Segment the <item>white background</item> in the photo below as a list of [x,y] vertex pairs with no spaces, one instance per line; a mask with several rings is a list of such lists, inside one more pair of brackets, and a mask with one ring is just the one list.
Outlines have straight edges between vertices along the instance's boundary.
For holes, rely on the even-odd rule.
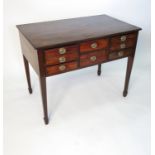
[[[5,155],[32,155],[36,154],[41,155],[50,154],[59,155],[63,154],[92,155],[96,154],[117,155],[138,155],[136,154],[146,155],[150,154],[150,0],[132,0],[128,1],[118,0],[112,0],[106,1],[102,0],[90,1],[52,0],[54,1],[46,0],[42,1],[34,0],[5,0],[4,3],[4,147]],[[29,95],[27,91],[27,85],[25,77],[19,40],[18,32],[15,25],[20,24],[39,21],[52,20],[75,17],[92,15],[107,14],[135,25],[139,26],[143,29],[140,33],[138,43],[136,56],[130,83],[128,98],[123,98],[122,95],[126,65],[126,59],[104,64],[102,68],[103,72],[101,77],[96,77],[96,72],[97,66],[53,77],[47,79],[48,89],[48,98],[50,121],[49,126],[44,126],[42,119],[42,109],[38,79],[33,70],[31,71],[33,94]]]

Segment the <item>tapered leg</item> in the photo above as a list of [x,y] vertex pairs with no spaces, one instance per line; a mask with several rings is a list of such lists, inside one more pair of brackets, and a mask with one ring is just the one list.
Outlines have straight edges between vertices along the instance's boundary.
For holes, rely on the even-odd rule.
[[40,77],[40,86],[42,98],[43,108],[44,116],[44,120],[45,124],[48,124],[49,123],[48,116],[47,104],[47,100],[46,85],[46,77],[41,77],[40,75],[39,79]]
[[27,80],[29,93],[32,94],[31,82],[30,77],[29,65],[27,60],[23,54],[23,57],[25,69],[26,76]]
[[126,73],[125,83],[124,87],[123,96],[126,97],[128,93],[128,87],[131,73],[133,64],[134,56],[129,56],[128,59]]
[[99,77],[101,74],[101,64],[98,64],[98,70],[97,73]]

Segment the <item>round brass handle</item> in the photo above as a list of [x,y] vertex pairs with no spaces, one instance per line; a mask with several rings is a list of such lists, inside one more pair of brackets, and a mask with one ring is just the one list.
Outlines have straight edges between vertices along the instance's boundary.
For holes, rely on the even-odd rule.
[[96,57],[96,56],[92,56],[91,55],[90,60],[94,62],[94,60],[95,62],[97,58]]
[[91,48],[97,48],[97,43],[92,43],[91,46]]
[[59,70],[62,71],[63,71],[67,68],[66,67],[65,65],[61,65],[60,67],[59,65]]
[[125,52],[121,51],[119,53],[118,51],[118,56],[121,57],[125,54],[123,53]]
[[59,54],[65,54],[66,53],[66,49],[64,48],[59,48]]
[[126,48],[126,44],[124,43],[122,44],[120,44],[120,48],[122,49]]
[[66,58],[64,57],[59,57],[59,62],[62,63],[66,61]]
[[122,41],[126,41],[126,36],[121,36],[120,40]]

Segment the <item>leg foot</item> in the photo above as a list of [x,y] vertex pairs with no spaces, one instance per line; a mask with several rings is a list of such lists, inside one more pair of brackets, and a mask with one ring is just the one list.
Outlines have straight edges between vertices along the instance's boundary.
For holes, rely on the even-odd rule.
[[48,126],[49,122],[48,118],[45,118],[44,116],[44,122],[46,126],[47,124]]
[[98,70],[97,73],[99,77],[101,74],[101,64],[98,64]]
[[30,94],[32,94],[32,88],[28,88]]
[[123,91],[123,96],[126,97],[128,93],[127,91]]

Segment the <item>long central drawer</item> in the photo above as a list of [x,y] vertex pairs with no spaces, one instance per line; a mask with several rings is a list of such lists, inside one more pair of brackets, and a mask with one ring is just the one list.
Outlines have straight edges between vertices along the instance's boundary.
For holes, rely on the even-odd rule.
[[107,49],[108,48],[109,40],[110,39],[104,38],[103,39],[99,39],[87,41],[81,43],[80,46],[80,53],[86,53],[92,51],[94,51],[102,49]]

